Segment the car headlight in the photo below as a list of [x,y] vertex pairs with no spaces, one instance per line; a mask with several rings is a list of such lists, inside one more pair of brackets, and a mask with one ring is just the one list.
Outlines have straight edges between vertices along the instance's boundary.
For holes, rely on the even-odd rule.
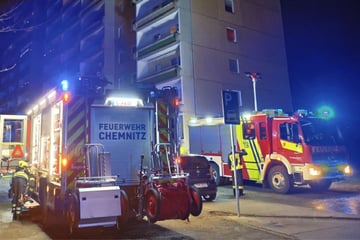
[[344,175],[347,175],[348,176],[352,174],[352,170],[350,166],[348,165],[346,165],[343,170]]
[[310,167],[309,170],[309,174],[312,176],[320,176],[322,173],[321,169],[313,167]]

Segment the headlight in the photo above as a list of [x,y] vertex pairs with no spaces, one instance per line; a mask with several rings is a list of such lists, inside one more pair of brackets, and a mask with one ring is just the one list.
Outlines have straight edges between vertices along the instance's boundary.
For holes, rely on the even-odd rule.
[[309,174],[312,176],[320,176],[322,174],[321,170],[317,168],[312,167],[310,168],[309,169]]
[[350,166],[348,165],[346,165],[343,170],[343,172],[344,174],[349,176],[350,175],[352,174],[352,170]]

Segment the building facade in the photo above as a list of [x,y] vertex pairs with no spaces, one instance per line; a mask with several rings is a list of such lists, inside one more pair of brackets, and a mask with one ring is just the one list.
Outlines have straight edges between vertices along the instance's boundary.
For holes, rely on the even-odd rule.
[[152,84],[159,88],[170,86],[176,87],[181,101],[181,111],[183,124],[182,135],[186,145],[187,133],[187,123],[193,118],[200,118],[222,115],[222,90],[228,89],[241,91],[242,101],[241,111],[254,111],[254,95],[253,82],[246,76],[245,72],[258,72],[262,78],[256,82],[256,95],[258,109],[273,108],[281,108],[287,111],[292,111],[292,105],[282,22],[280,0],[274,0],[163,0],[133,0],[136,5],[136,19],[134,26],[136,33],[137,80],[139,83]]
[[176,87],[181,101],[180,114],[180,138],[187,140],[187,124],[191,119],[212,116],[223,116],[221,91],[227,89],[240,91],[242,103],[240,111],[251,111],[255,108],[253,83],[245,72],[258,72],[262,78],[256,82],[257,109],[272,108],[280,108],[287,112],[292,110],[291,98],[280,4],[280,0],[111,0],[33,0],[20,2],[13,14],[19,25],[6,35],[8,44],[3,44],[1,68],[10,70],[0,73],[0,78],[2,89],[0,93],[0,113],[25,113],[30,104],[44,92],[58,85],[62,79],[67,79],[87,89],[94,94],[98,91],[118,90],[163,88],[169,86]]

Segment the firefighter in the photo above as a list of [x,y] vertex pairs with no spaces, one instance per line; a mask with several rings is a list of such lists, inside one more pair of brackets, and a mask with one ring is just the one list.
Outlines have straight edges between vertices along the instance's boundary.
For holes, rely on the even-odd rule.
[[[229,153],[228,158],[228,163],[230,168],[232,172],[232,174],[233,182],[232,180],[233,186],[233,191],[235,197],[236,195],[236,191],[235,178],[236,176],[236,181],[238,189],[239,196],[241,196],[245,195],[244,192],[243,180],[242,171],[243,166],[242,165],[241,160],[241,156],[246,155],[246,153],[242,151],[243,152],[235,152],[234,157],[235,155],[235,163],[233,163],[233,153],[231,152]],[[235,169],[234,167],[235,165]]]
[[13,193],[12,206],[12,211],[15,212],[16,210],[16,214],[20,214],[21,210],[21,206],[23,205],[23,197],[26,195],[29,178],[30,174],[29,167],[28,163],[25,161],[19,161],[19,165],[17,166],[12,178],[11,187],[11,192]]

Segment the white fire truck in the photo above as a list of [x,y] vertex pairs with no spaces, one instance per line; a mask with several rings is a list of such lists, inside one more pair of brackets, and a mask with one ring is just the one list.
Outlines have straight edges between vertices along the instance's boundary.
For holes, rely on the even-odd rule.
[[[35,181],[31,183],[31,197],[40,203],[43,223],[49,225],[54,215],[64,217],[64,223],[69,234],[80,228],[100,226],[119,226],[133,216],[141,219],[145,214],[150,222],[169,219],[188,219],[190,212],[194,217],[200,214],[202,207],[201,197],[196,190],[186,184],[186,175],[173,172],[163,175],[163,169],[155,169],[155,157],[162,143],[166,148],[167,166],[174,164],[177,150],[176,135],[177,106],[168,106],[176,100],[174,88],[158,90],[153,102],[146,104],[139,98],[108,96],[99,100],[68,90],[68,83],[65,89],[57,88],[40,98],[23,119],[27,124],[27,157],[31,165]],[[159,117],[165,122],[164,126],[158,122]],[[163,116],[160,109],[162,105],[165,111]]]
[[[304,111],[298,111],[294,116],[289,116],[280,109],[270,109],[258,113],[241,116],[240,124],[235,126],[235,147],[236,151],[244,150],[247,154],[242,159],[244,180],[249,180],[261,183],[279,193],[287,193],[291,191],[293,186],[309,184],[314,190],[327,190],[334,181],[342,180],[346,176],[351,175],[351,168],[347,163],[348,155],[339,130],[331,120],[313,116]],[[231,178],[231,173],[228,163],[228,156],[231,151],[230,130],[229,126],[223,124],[223,118],[211,119],[213,120],[203,119],[189,123],[189,136],[190,152],[206,155],[212,166],[218,185]]]

